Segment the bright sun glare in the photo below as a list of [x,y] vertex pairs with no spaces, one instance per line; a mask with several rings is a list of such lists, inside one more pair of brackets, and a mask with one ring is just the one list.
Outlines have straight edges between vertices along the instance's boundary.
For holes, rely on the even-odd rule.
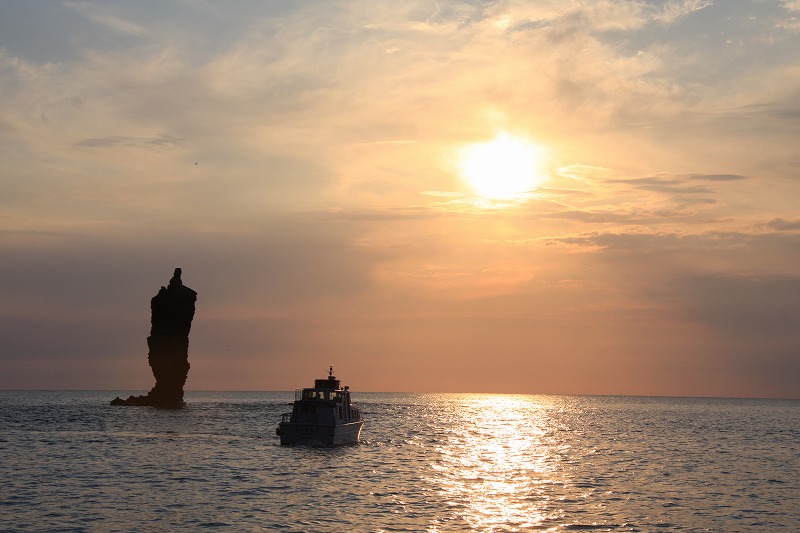
[[458,163],[460,176],[467,182],[476,193],[485,198],[501,200],[512,199],[530,191],[543,180],[541,168],[543,151],[542,147],[524,138],[502,133],[489,142],[472,144],[465,147],[460,151]]

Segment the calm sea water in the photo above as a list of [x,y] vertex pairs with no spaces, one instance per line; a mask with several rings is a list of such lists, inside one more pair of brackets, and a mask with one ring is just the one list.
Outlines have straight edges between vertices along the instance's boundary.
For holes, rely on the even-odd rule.
[[336,449],[279,446],[275,431],[280,413],[287,411],[294,393],[187,393],[188,408],[179,411],[109,406],[109,399],[129,392],[0,392],[0,531],[252,531],[256,530],[405,532],[472,531],[800,531],[800,401],[556,396],[353,393],[367,420],[360,445]]

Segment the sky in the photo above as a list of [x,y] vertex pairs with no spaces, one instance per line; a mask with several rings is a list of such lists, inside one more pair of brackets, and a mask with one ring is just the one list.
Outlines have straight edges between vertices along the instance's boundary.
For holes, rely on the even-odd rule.
[[775,0],[309,1],[2,1],[0,11],[0,389],[148,390],[155,382],[146,361],[151,299],[180,266],[184,283],[199,293],[190,340],[188,390],[292,390],[326,374],[329,364],[353,391],[388,391],[775,397],[800,398],[800,12],[800,1]]

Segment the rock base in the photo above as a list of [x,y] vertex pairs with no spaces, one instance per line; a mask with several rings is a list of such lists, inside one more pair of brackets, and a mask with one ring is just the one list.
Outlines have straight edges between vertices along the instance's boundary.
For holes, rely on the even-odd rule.
[[175,402],[171,402],[148,395],[135,396],[131,395],[126,400],[119,397],[114,398],[110,403],[111,405],[122,406],[148,406],[166,409],[179,409],[185,407],[186,403],[182,400]]

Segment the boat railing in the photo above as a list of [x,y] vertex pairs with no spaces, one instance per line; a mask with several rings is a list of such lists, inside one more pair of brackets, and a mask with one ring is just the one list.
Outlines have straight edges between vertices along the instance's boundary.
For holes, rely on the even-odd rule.
[[285,413],[281,414],[281,423],[286,423],[290,422],[292,413]]
[[298,388],[296,389],[295,390],[295,400],[301,400],[302,398],[302,389]]

